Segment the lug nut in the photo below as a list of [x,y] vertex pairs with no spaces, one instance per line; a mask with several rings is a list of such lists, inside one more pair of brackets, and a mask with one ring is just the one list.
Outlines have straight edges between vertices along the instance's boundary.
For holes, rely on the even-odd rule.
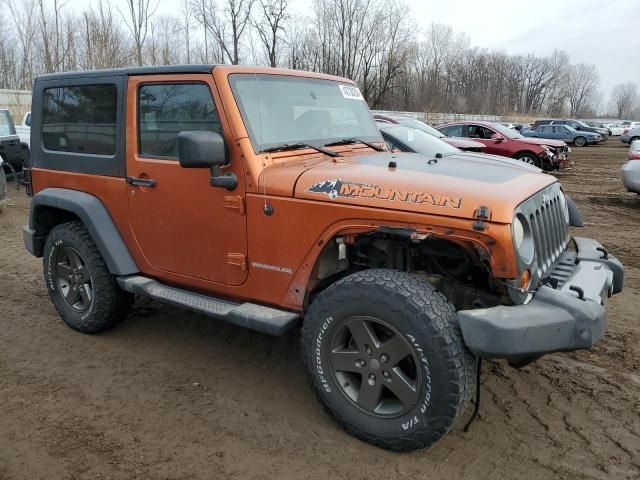
[[365,362],[362,360],[357,360],[355,363],[355,365],[359,368],[361,368],[365,366]]
[[389,359],[388,355],[384,354],[383,353],[380,357],[380,361],[383,363],[386,363]]
[[369,385],[374,385],[376,380],[375,374],[370,374],[368,378],[368,381]]
[[365,351],[368,355],[372,355],[372,349],[368,346],[365,347]]
[[382,372],[382,374],[385,379],[389,379],[390,377],[390,376],[389,372],[385,370],[385,371]]

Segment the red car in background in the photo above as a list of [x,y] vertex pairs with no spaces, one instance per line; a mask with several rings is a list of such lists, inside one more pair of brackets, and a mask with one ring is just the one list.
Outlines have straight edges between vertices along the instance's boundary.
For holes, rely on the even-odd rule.
[[570,166],[568,156],[570,149],[564,141],[526,137],[517,131],[506,127],[498,123],[469,121],[441,124],[437,129],[447,136],[467,138],[483,143],[486,147],[486,153],[514,158],[536,166],[547,171],[561,169]]
[[382,123],[397,124],[417,129],[441,139],[450,145],[464,151],[481,152],[485,150],[485,145],[479,142],[458,138],[449,137],[426,123],[414,118],[397,115],[373,114],[374,119],[378,122]]

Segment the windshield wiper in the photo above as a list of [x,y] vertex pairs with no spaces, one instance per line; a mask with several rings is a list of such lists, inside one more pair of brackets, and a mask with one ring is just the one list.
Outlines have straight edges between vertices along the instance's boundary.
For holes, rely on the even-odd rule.
[[331,146],[346,145],[350,144],[359,143],[363,144],[376,151],[380,152],[384,151],[384,149],[374,144],[362,140],[357,138],[345,138],[323,145],[325,146]]
[[339,157],[343,156],[340,153],[320,147],[315,146],[307,143],[287,143],[276,146],[263,149],[258,153],[269,153],[289,150],[293,150],[305,148],[309,148],[317,151],[331,157]]

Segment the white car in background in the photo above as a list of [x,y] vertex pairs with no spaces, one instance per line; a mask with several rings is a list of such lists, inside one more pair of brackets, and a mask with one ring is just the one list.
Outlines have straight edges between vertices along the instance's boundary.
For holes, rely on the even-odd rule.
[[605,124],[605,128],[606,127],[612,132],[611,135],[614,136],[621,136],[623,133],[625,128],[622,124],[616,123],[608,123],[610,124]]
[[27,112],[24,116],[21,125],[15,125],[16,134],[20,137],[20,142],[28,148],[30,148],[30,139],[31,117],[31,112]]

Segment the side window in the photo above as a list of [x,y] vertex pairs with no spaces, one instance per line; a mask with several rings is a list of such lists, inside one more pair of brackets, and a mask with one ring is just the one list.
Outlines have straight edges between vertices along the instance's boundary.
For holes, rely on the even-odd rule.
[[143,85],[139,88],[138,99],[138,147],[140,155],[155,157],[177,158],[177,135],[183,131],[205,131],[222,132],[219,116],[215,108],[209,87],[204,84],[190,83],[188,84],[151,84]]
[[112,84],[48,88],[43,91],[42,138],[45,150],[100,155],[115,155],[116,149],[117,87]]
[[541,133],[547,134],[552,132],[553,127],[547,125],[540,127]]
[[469,125],[469,137],[473,138],[482,139],[490,139],[493,131],[481,126],[473,125]]
[[0,110],[0,136],[4,136],[15,135],[15,129],[12,123],[11,118],[7,110]]
[[463,133],[463,125],[454,125],[446,127],[445,127],[439,130],[443,133],[448,136],[455,137],[460,137],[464,136]]

